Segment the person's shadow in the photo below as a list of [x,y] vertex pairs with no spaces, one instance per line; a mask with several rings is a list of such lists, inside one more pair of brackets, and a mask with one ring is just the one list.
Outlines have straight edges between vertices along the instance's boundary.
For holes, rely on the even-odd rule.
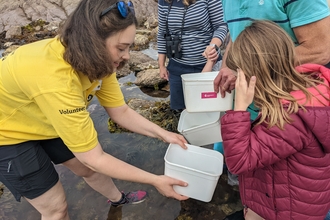
[[121,220],[122,218],[122,206],[114,207],[112,206],[111,205],[108,213],[108,217],[107,220]]

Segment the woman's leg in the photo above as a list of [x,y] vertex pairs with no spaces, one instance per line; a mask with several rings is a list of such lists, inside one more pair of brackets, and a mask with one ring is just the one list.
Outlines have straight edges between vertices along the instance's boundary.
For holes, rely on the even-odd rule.
[[4,183],[14,196],[17,201],[20,201],[21,197],[24,198],[41,213],[43,220],[68,220],[67,204],[64,191],[56,171],[53,164],[48,156],[41,146],[39,141],[30,141],[19,144],[0,147],[0,181]]
[[115,185],[110,177],[97,173],[93,171],[81,163],[67,147],[64,143],[59,137],[55,139],[47,140],[41,142],[42,147],[48,155],[50,157],[54,164],[62,164],[71,170],[75,174],[81,177],[83,177],[87,184],[91,186],[95,190],[107,198],[112,201],[117,201],[121,199],[122,194]]
[[129,203],[132,204],[136,204],[141,202],[145,200],[147,192],[141,191],[131,192],[124,194],[120,192],[113,182],[111,177],[95,172],[81,163],[73,154],[67,147],[60,138],[50,140],[42,141],[43,148],[51,159],[55,164],[62,164],[71,170],[72,172],[81,177],[83,177],[87,184],[91,186],[95,190],[110,200],[112,205],[115,206]]
[[74,158],[63,163],[63,166],[64,165],[69,168],[72,172],[79,176],[83,177],[87,184],[93,188],[95,190],[106,197],[107,198],[112,201],[118,201],[120,200],[122,195],[121,193],[116,186],[113,181],[112,178],[107,176],[93,171],[81,163],[78,159]]
[[87,184],[93,188],[96,191],[108,198],[111,205],[116,207],[127,203],[132,204],[137,204],[142,202],[146,199],[147,193],[144,191],[139,191],[124,193],[120,192],[112,180],[112,178],[108,176],[95,172],[90,169],[82,164],[78,159],[74,158],[62,163],[67,167],[73,172],[77,175],[83,177]]
[[68,212],[67,208],[67,204],[64,191],[62,186],[60,182],[58,181],[53,187],[39,197],[33,199],[29,199],[25,198],[28,202],[40,212],[42,216],[42,220],[69,220]]

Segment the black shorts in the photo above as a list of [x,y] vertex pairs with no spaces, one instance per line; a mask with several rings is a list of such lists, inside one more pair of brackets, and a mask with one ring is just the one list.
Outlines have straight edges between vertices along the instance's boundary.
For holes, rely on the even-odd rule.
[[46,192],[58,182],[59,178],[53,164],[60,164],[75,157],[73,154],[67,147],[59,137],[55,139],[38,141],[30,141],[13,145],[0,146],[0,180],[11,192],[17,201],[20,201],[21,196],[31,199],[36,198]]

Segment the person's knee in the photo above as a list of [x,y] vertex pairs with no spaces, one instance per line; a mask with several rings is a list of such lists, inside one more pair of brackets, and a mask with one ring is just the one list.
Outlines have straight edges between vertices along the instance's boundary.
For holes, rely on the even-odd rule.
[[25,197],[27,201],[39,211],[42,216],[42,219],[44,220],[52,219],[50,220],[56,219],[60,219],[65,220],[69,219],[68,215],[68,211],[66,198],[64,190],[61,183],[58,181],[54,186],[47,191],[41,195],[35,198],[31,199]]
[[69,219],[68,214],[68,209],[67,202],[65,202],[61,203],[56,205],[57,206],[49,207],[50,209],[48,213],[49,216],[43,215],[43,219]]

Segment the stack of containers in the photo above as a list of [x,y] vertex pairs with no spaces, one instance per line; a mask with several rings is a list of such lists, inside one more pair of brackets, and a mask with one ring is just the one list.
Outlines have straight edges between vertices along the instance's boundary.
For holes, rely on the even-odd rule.
[[187,74],[181,76],[182,80],[186,109],[181,114],[178,126],[178,130],[187,140],[191,144],[200,146],[217,143],[222,141],[220,130],[220,118],[226,110],[232,109],[233,103],[233,93],[227,93],[223,99],[220,94],[214,92],[213,82],[219,71],[215,72],[211,72]]
[[182,180],[188,183],[188,187],[183,187],[177,186],[173,189],[178,193],[205,202],[209,202],[213,195],[219,177],[222,173],[223,163],[223,156],[220,152],[206,148],[200,147],[201,146],[222,142],[221,131],[220,118],[226,110],[232,109],[233,103],[233,93],[227,93],[224,99],[220,94],[214,92],[213,82],[218,73],[217,71],[215,72],[196,73],[181,75],[182,81],[186,108],[181,114],[178,125],[178,131],[189,141],[188,150],[184,150],[177,146],[174,148],[172,144],[168,148],[165,157],[165,174],[174,178]]

